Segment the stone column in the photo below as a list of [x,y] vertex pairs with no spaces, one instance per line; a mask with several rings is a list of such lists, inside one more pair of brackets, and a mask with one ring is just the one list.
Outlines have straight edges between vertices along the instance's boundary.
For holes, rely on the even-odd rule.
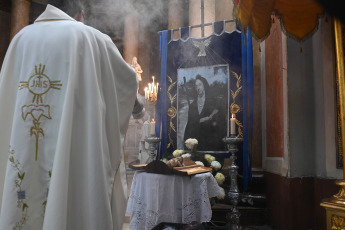
[[[168,4],[168,29],[177,29],[181,27],[183,27],[183,21],[184,15],[183,6],[184,2],[180,0],[170,0]],[[174,40],[175,39],[178,39],[180,35],[179,36],[179,31],[175,31],[173,35]]]
[[133,57],[138,57],[138,45],[139,29],[139,25],[138,18],[136,12],[130,12],[126,15],[124,25],[124,41],[123,54],[124,58],[127,63],[130,63]]
[[[200,25],[202,22],[202,11],[203,10],[204,24],[214,22],[215,20],[215,0],[195,0],[190,0],[189,3],[189,25]],[[202,37],[202,35],[201,28],[195,28],[193,29],[192,30],[192,37],[198,38]],[[211,35],[212,31],[212,26],[207,26],[204,31],[204,35],[205,37]],[[204,5],[202,10],[202,8],[202,1],[204,2]]]
[[29,24],[30,8],[31,4],[31,0],[12,0],[12,4],[11,21],[11,26],[10,39],[12,40],[13,37],[23,28]]

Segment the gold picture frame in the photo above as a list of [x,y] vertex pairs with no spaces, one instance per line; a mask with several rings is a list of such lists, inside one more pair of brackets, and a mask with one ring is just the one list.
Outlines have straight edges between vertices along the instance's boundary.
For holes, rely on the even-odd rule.
[[345,91],[344,67],[344,48],[343,44],[344,44],[343,40],[345,37],[345,31],[344,26],[338,19],[334,19],[334,31],[335,39],[336,61],[336,82],[337,88],[336,86],[337,98],[337,135],[338,151],[337,162],[338,160],[337,168],[343,168],[344,164],[344,159],[343,154],[345,150]]

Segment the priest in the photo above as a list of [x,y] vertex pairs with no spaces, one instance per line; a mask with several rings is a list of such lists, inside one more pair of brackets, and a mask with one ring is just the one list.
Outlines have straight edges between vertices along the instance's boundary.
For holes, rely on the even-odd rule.
[[133,111],[138,84],[135,71],[126,63],[110,38],[99,31],[83,24],[83,11],[82,4],[76,0],[55,1],[46,6],[46,9],[33,24],[22,29],[13,39],[8,49],[0,74],[0,176],[2,200],[0,218],[0,230],[18,229],[47,230],[121,230],[126,208],[127,188],[123,160],[123,143],[130,116]]

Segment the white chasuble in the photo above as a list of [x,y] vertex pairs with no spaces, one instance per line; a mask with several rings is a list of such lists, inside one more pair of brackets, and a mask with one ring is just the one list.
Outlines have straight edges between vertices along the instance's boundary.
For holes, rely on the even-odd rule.
[[0,128],[1,132],[0,145],[0,183],[1,206],[0,221],[0,230],[40,230],[106,230],[121,229],[127,202],[127,187],[123,161],[123,141],[136,96],[138,83],[135,71],[124,60],[116,47],[108,36],[73,19],[55,7],[48,5],[45,11],[34,23],[21,30],[13,39],[8,49],[0,74]]

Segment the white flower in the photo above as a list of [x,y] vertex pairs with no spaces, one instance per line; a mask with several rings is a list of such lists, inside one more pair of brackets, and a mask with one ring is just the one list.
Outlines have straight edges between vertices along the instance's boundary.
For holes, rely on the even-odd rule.
[[211,166],[214,170],[219,171],[217,170],[221,169],[221,164],[217,161],[213,161],[211,162]]
[[215,178],[217,182],[219,185],[223,184],[225,180],[225,176],[221,173],[218,172],[215,176]]
[[160,160],[165,163],[168,161],[166,160],[168,159],[164,158]]
[[215,162],[215,157],[213,157],[213,156],[209,154],[205,154],[204,158],[211,164],[214,160]]
[[184,154],[180,157],[187,158],[191,158],[191,154],[187,153],[185,154]]
[[221,187],[219,187],[219,196],[218,194],[217,198],[222,200],[223,199],[225,198],[225,192],[223,188]]
[[175,150],[173,153],[174,158],[175,157],[178,157],[182,155],[184,152],[184,150]]
[[185,143],[187,148],[191,150],[197,145],[198,145],[198,143],[197,139],[189,138],[185,141]]
[[199,161],[195,161],[195,164],[199,165],[204,166],[203,162]]

